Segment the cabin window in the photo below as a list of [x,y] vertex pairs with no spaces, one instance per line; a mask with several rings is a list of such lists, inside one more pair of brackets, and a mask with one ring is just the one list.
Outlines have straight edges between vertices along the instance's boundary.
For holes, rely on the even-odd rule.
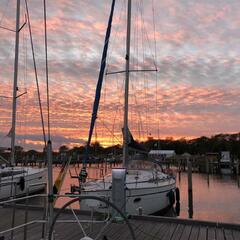
[[140,202],[141,200],[141,198],[135,198],[133,202],[136,203]]

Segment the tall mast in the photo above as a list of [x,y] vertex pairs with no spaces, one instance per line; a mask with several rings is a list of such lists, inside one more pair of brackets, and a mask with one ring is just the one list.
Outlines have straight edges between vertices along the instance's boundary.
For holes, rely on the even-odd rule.
[[123,167],[127,167],[128,163],[128,144],[129,140],[128,123],[128,105],[129,85],[129,79],[130,59],[130,50],[131,30],[131,0],[128,0],[127,20],[127,27],[126,46],[126,58],[125,56],[126,61],[126,65],[125,67],[126,71],[125,82],[125,93],[124,112],[124,121],[123,140]]
[[13,87],[12,106],[12,126],[10,131],[11,135],[11,164],[12,166],[15,165],[15,139],[16,121],[16,114],[17,96],[17,89],[18,71],[18,64],[19,46],[19,31],[20,13],[20,0],[17,0],[16,15],[16,26],[15,45],[15,52],[14,71],[14,80]]

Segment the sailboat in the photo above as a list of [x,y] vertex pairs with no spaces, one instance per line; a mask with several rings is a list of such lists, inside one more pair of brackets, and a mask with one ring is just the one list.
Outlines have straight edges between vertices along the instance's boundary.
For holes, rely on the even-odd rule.
[[[129,154],[129,147],[134,141],[128,127],[128,99],[129,91],[130,65],[131,13],[131,0],[128,0],[127,27],[126,55],[125,60],[126,60],[125,71],[125,92],[124,115],[123,140],[123,168],[126,169],[125,183],[126,195],[126,199],[124,208],[127,214],[137,214],[141,212],[141,214],[153,214],[157,212],[162,211],[172,205],[174,200],[173,199],[176,183],[175,178],[164,173],[158,168],[156,164],[151,165],[149,161],[144,164],[142,160],[138,161],[130,161]],[[79,191],[82,196],[94,196],[101,197],[110,201],[112,201],[112,188],[113,184],[112,179],[112,175],[106,176],[104,180],[86,181],[86,172],[84,165],[79,175],[80,183]],[[88,141],[86,148],[87,151],[91,141],[94,124],[97,117],[97,111],[101,93],[101,87],[103,78],[108,46],[114,9],[115,0],[113,0],[105,40],[99,77],[96,92],[95,102],[94,103]],[[87,201],[81,201],[80,208],[84,210],[89,210],[94,207],[96,211],[102,212],[107,210],[109,206]],[[88,158],[88,154],[86,150],[86,155]],[[137,145],[136,143],[132,145]]]
[[10,197],[17,197],[36,192],[42,190],[46,187],[46,169],[42,168],[22,167],[17,167],[15,163],[15,136],[16,122],[17,100],[18,96],[17,95],[18,70],[18,64],[19,44],[20,22],[20,0],[17,0],[16,15],[15,47],[14,72],[13,90],[12,103],[12,126],[9,135],[11,138],[11,162],[8,164],[0,165],[0,200],[6,199]]

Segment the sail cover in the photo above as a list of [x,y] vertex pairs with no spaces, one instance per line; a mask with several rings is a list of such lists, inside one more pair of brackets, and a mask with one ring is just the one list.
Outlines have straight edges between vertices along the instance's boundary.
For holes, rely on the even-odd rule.
[[[143,153],[148,153],[144,146],[136,141],[134,139],[129,129],[128,130],[128,147],[135,151]],[[123,132],[123,129],[122,130]]]

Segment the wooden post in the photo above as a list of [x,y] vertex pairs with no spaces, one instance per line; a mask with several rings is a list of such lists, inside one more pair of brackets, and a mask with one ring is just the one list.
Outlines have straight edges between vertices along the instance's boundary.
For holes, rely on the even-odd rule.
[[192,218],[193,216],[193,200],[192,185],[192,163],[190,159],[188,157],[187,163],[188,169],[187,167],[188,171],[188,208],[189,218]]
[[181,181],[181,164],[179,159],[178,161],[178,176],[179,184]]
[[77,166],[79,169],[80,161],[80,156],[81,155],[77,154]]
[[206,166],[207,178],[208,186],[209,184],[209,160],[210,159],[206,158]]
[[239,174],[239,158],[237,158],[236,172],[237,181],[238,187],[240,187],[240,183]]
[[205,160],[206,166],[206,173],[209,174],[209,164],[207,156],[206,158],[206,162]]
[[107,164],[107,163],[108,162],[104,161],[105,174],[106,176],[107,170],[107,166],[108,168]]

